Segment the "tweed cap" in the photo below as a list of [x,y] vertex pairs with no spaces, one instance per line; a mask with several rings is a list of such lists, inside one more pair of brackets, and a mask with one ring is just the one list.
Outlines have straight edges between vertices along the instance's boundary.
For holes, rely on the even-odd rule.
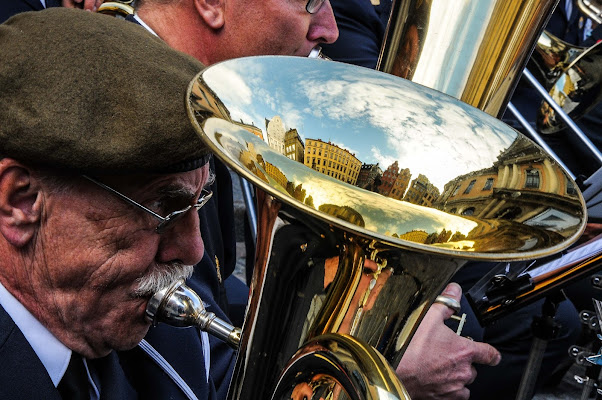
[[208,151],[195,133],[187,115],[185,103],[187,85],[204,66],[192,57],[176,51],[138,25],[109,16],[74,9],[52,8],[44,11],[21,13],[0,26],[0,156],[13,158],[25,163],[71,170],[92,174],[153,173],[181,172],[198,168],[208,160]]

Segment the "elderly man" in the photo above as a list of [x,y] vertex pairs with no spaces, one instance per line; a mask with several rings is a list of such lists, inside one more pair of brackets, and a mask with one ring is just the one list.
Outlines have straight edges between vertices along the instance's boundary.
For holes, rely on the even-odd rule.
[[[198,209],[210,195],[205,189],[210,179],[206,152],[188,122],[184,105],[186,86],[203,65],[192,58],[174,51],[139,27],[107,16],[71,10],[57,9],[21,14],[0,26],[0,88],[0,252],[0,399],[59,399],[58,386],[64,398],[78,398],[68,383],[73,364],[79,363],[86,398],[149,398],[148,387],[166,387],[153,398],[169,398],[169,386],[179,393],[177,385],[164,375],[158,383],[139,375],[150,364],[157,365],[146,354],[156,356],[155,352],[142,349],[127,352],[141,341],[150,327],[143,314],[150,294],[180,277],[188,277],[205,252],[196,212],[187,212],[167,223],[107,190],[102,183],[164,217],[182,208]],[[194,361],[199,379],[191,384],[203,399],[211,390],[211,382],[202,356]],[[181,351],[177,357],[196,357],[189,352]]]

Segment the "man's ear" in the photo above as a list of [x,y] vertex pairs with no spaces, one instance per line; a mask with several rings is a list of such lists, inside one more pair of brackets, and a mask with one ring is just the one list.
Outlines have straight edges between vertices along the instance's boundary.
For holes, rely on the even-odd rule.
[[208,26],[215,30],[219,30],[223,27],[225,20],[224,14],[225,14],[225,0],[193,0],[196,9],[199,14]]
[[0,161],[0,233],[8,242],[17,247],[23,247],[30,241],[38,228],[41,215],[41,188],[37,180],[31,175],[31,170],[14,160],[5,158]]

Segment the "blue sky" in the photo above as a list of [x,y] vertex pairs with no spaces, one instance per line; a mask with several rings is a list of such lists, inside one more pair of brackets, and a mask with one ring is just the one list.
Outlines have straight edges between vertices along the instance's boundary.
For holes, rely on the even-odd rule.
[[491,166],[498,155],[515,140],[517,133],[498,120],[454,98],[400,78],[368,69],[334,62],[293,57],[266,56],[237,59],[217,64],[205,70],[203,78],[231,112],[232,118],[265,129],[264,118],[270,119],[277,115],[281,117],[286,128],[296,128],[303,139],[310,138],[333,142],[355,154],[363,163],[379,163],[383,170],[397,159],[401,168],[409,167],[413,177],[420,173],[424,174],[442,191],[445,183],[459,175]]

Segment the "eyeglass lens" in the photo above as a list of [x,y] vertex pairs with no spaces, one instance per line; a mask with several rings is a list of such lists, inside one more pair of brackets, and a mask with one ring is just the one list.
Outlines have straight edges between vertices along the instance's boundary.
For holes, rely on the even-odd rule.
[[178,210],[169,214],[162,222],[157,225],[156,230],[158,233],[162,233],[171,226],[179,219],[189,211],[192,209],[198,210],[206,204],[213,195],[212,191],[210,191],[203,189],[202,195],[196,203],[181,210]]
[[306,7],[307,13],[308,11],[311,15],[312,14],[318,11],[324,2],[326,0],[308,0]]

